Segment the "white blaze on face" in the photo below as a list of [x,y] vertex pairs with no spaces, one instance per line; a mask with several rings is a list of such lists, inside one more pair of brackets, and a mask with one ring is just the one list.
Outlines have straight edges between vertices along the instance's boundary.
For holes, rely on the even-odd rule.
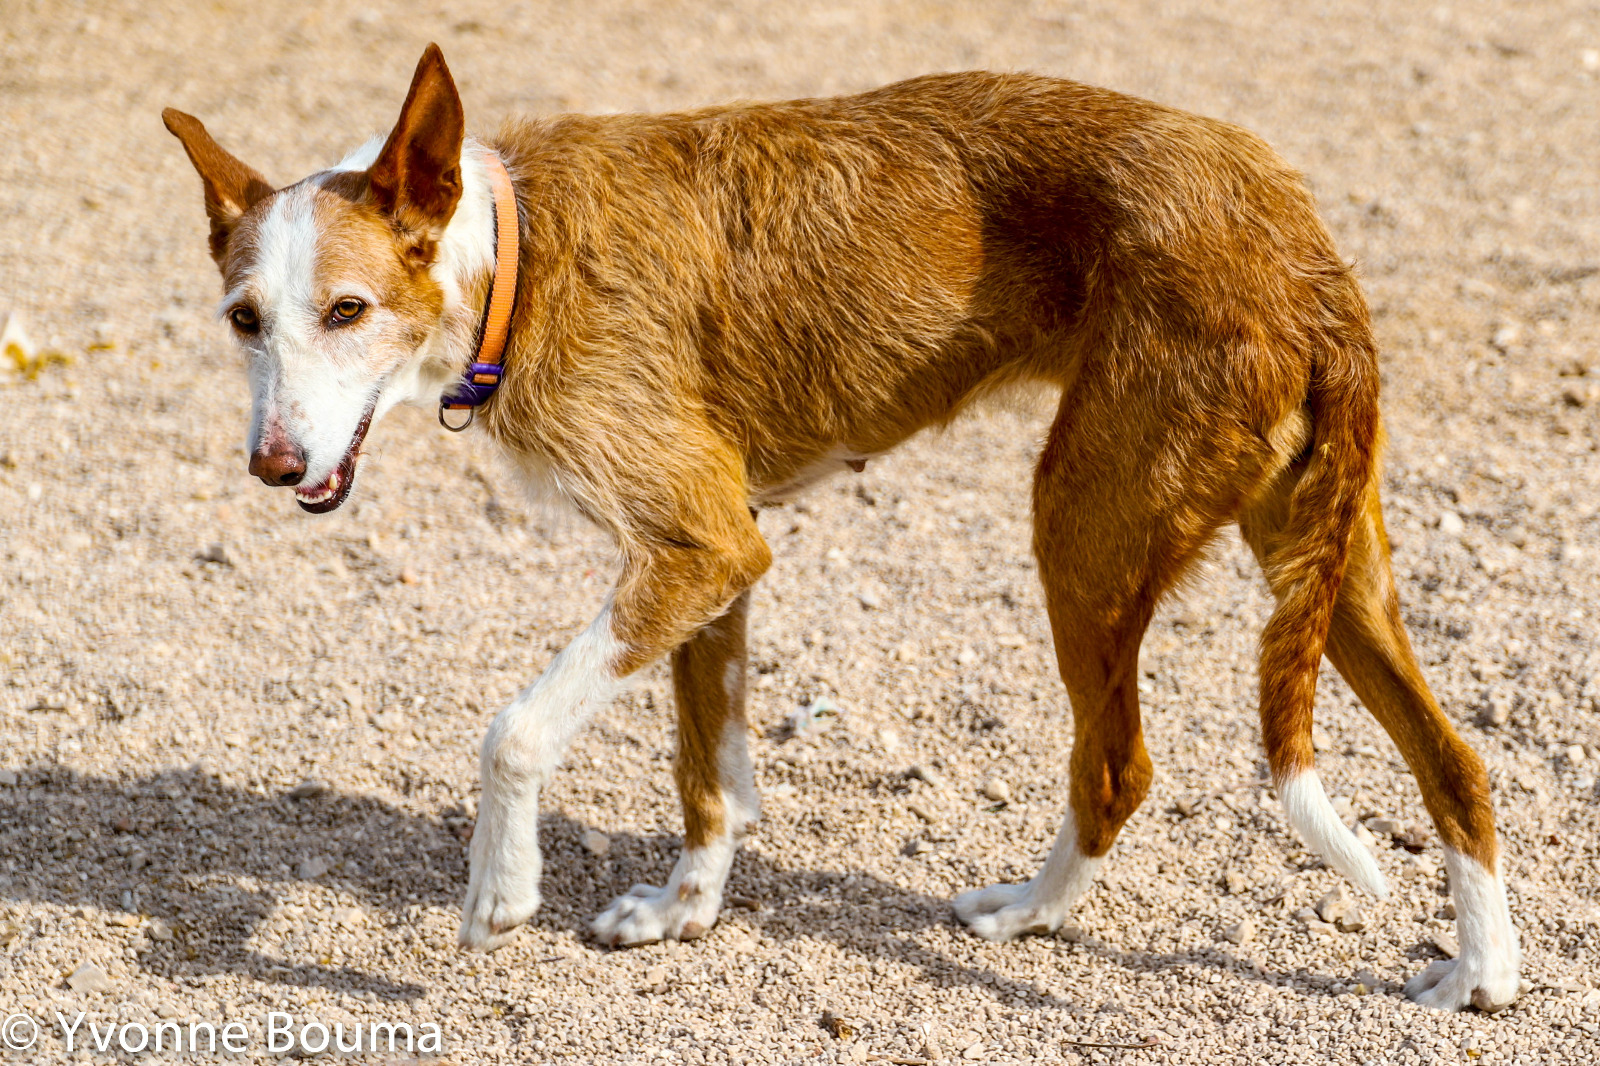
[[322,291],[314,184],[307,183],[283,191],[272,199],[257,231],[255,266],[228,297],[227,306],[247,299],[256,308],[259,333],[247,339],[253,403],[252,447],[273,434],[280,434],[303,451],[308,469],[302,483],[313,486],[326,480],[343,460],[371,400],[377,381],[362,356],[361,336],[373,323],[358,321],[334,330],[327,322],[331,303],[346,297],[357,297],[370,307],[377,301],[359,284],[343,284],[336,290]]

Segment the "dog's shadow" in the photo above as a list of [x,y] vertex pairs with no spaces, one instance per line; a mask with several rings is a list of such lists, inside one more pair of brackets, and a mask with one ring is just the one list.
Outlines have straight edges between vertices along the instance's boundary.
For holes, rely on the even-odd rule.
[[[129,780],[81,775],[64,767],[44,765],[26,770],[19,785],[0,789],[0,898],[86,911],[150,916],[136,961],[147,973],[166,977],[235,972],[263,982],[362,991],[387,999],[418,999],[426,989],[355,968],[314,950],[296,928],[355,924],[371,913],[405,947],[420,948],[412,919],[431,906],[454,912],[467,883],[466,847],[444,812],[419,816],[372,797],[332,792],[298,799],[240,789],[198,770],[180,770]],[[758,909],[744,912],[765,939],[820,938],[867,959],[889,958],[918,967],[935,984],[978,986],[1005,1002],[1072,1010],[1080,1008],[1041,987],[941,954],[910,934],[954,921],[946,901],[861,873],[785,869],[747,851],[738,857],[730,883],[735,917],[741,902]],[[534,923],[547,929],[576,929],[635,882],[660,882],[678,845],[674,837],[615,835],[609,856],[598,864],[579,843],[589,826],[556,813],[542,818],[545,906]],[[1130,953],[1092,944],[1079,946],[1137,972],[1203,967],[1230,969],[1262,982],[1283,983],[1290,978],[1242,968],[1228,953],[1208,948],[1182,954]],[[279,915],[283,885],[313,878],[360,905]],[[884,923],[860,920],[867,907],[890,916]],[[282,953],[276,958],[253,945],[267,943]]]

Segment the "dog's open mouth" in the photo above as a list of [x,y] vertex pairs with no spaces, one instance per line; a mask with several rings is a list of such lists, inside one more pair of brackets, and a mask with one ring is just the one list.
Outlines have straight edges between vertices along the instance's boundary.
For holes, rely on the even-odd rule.
[[355,431],[350,445],[342,460],[324,481],[317,485],[309,486],[303,484],[295,488],[296,500],[300,507],[308,513],[321,514],[332,512],[342,505],[352,489],[362,445],[372,419],[372,408],[370,405]]

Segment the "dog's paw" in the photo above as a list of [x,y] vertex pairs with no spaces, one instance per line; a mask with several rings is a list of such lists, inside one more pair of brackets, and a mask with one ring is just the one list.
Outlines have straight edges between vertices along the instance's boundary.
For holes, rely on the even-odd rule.
[[1461,1010],[1470,1005],[1486,1012],[1494,1012],[1509,1006],[1518,996],[1520,988],[1518,971],[1514,961],[1506,960],[1497,963],[1487,959],[1464,957],[1433,962],[1405,985],[1405,993],[1412,1000],[1424,1006],[1447,1011]]
[[1024,935],[1049,935],[1060,926],[1064,918],[1064,908],[1039,903],[1035,899],[1031,884],[1000,884],[963,893],[956,897],[953,904],[957,917],[982,938],[995,941],[1008,941]]
[[463,948],[493,952],[513,939],[515,929],[533,917],[541,903],[538,862],[506,863],[481,854],[474,855],[458,939]]
[[481,884],[474,878],[463,906],[463,914],[458,939],[463,948],[492,952],[513,940],[515,929],[533,917],[541,903],[540,894],[536,884],[530,885],[523,892],[511,892]]
[[626,894],[618,898],[590,924],[593,932],[602,943],[612,947],[636,946],[666,940],[691,940],[703,935],[716,923],[720,907],[720,895],[684,889],[689,886],[687,881],[675,887],[670,881],[666,887],[637,884]]

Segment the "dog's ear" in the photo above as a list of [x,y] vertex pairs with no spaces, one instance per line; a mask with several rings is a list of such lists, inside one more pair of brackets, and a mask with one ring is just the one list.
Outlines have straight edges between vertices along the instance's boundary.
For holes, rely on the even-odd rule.
[[464,133],[464,115],[458,92],[438,46],[430,43],[420,60],[398,121],[368,173],[372,198],[378,207],[394,216],[404,230],[426,238],[434,238],[449,220],[462,193],[461,156]]
[[198,119],[171,107],[161,113],[165,127],[179,139],[203,182],[205,207],[211,224],[210,247],[213,258],[220,264],[230,234],[239,217],[253,205],[275,191],[261,175],[219,146]]

